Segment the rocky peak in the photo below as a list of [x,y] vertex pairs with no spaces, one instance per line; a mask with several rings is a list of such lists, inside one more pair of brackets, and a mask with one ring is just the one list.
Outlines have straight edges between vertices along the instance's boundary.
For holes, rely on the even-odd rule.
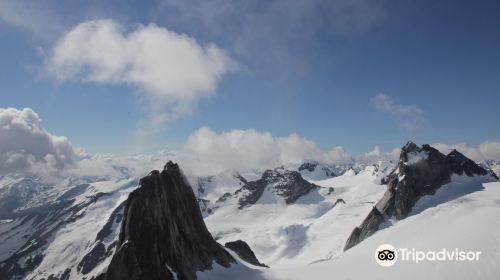
[[449,182],[453,174],[472,176],[479,175],[486,175],[489,173],[474,162],[455,150],[446,155],[442,154],[436,149],[428,145],[423,145],[419,148],[414,142],[408,142],[402,149],[397,167],[382,181],[388,184],[388,189],[382,198],[375,206],[365,219],[360,226],[355,228],[351,234],[346,244],[345,249],[346,250],[357,244],[378,230],[380,224],[392,217],[399,219],[405,219],[411,211],[416,202],[424,195],[433,195],[439,187]]
[[214,262],[227,268],[235,261],[227,251],[213,239],[205,225],[193,191],[177,164],[169,161],[162,172],[156,170],[140,180],[140,187],[131,193],[126,201],[117,250],[110,263],[105,278],[110,280],[119,279],[196,279],[196,272],[211,269]]
[[[390,210],[391,213],[384,213],[390,215],[394,214],[398,220],[406,217],[411,210],[413,206],[420,197],[427,194],[431,194],[441,185],[449,181],[451,175],[449,161],[445,155],[428,145],[416,146],[416,144],[409,142],[403,147],[398,164],[398,168],[388,176],[388,188],[394,198],[393,205]],[[379,205],[381,209],[385,209],[385,206]]]
[[445,156],[436,149],[427,144],[425,144],[419,147],[413,142],[408,142],[402,149],[400,155],[398,166],[400,168],[405,169],[405,166],[415,165],[423,160],[433,161],[432,162],[436,161],[440,161],[444,160]]
[[295,171],[287,170],[283,168],[268,169],[263,173],[261,178],[255,181],[249,181],[241,188],[235,192],[235,195],[239,197],[239,201],[240,209],[244,207],[249,206],[256,203],[265,191],[270,191],[279,196],[284,198],[285,202],[288,204],[294,203],[297,199],[315,189],[319,188],[319,186],[310,183],[303,178],[299,172]]
[[269,267],[268,266],[259,262],[259,261],[249,246],[245,241],[240,240],[236,240],[236,241],[227,242],[225,243],[225,247],[235,252],[236,252],[239,257],[247,262],[256,266],[267,267]]
[[420,150],[419,149],[419,148],[414,142],[410,141],[409,141],[405,144],[406,145],[402,147],[401,151],[400,158],[405,154],[416,151]]
[[280,168],[276,168],[276,169],[264,171],[261,178],[266,182],[269,184],[274,184],[289,185],[301,180],[302,178],[301,174],[299,172],[293,171],[288,170]]
[[454,150],[450,152],[447,156],[448,161],[451,169],[454,173],[461,175],[465,174],[468,176],[481,175],[485,175],[489,173],[486,170],[478,165],[473,161],[454,149]]

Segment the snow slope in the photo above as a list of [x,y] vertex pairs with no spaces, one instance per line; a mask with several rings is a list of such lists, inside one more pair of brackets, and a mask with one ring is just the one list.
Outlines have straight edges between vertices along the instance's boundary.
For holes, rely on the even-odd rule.
[[[103,229],[114,212],[136,186],[138,182],[135,178],[122,179],[81,184],[81,180],[66,180],[48,189],[38,200],[34,197],[28,203],[38,206],[39,204],[45,207],[30,209],[26,215],[0,224],[0,262],[13,263],[7,259],[15,253],[14,261],[17,265],[20,272],[25,271],[24,279],[39,279],[46,278],[51,275],[60,276],[66,273],[72,279],[82,279],[86,256],[95,248],[98,243],[102,243],[105,252],[114,252],[113,242],[117,237],[119,229],[119,221],[111,220],[109,231],[104,233]],[[95,276],[105,269],[110,259],[100,260],[97,266],[84,273],[88,278]]]
[[[386,190],[386,186],[378,184],[374,165],[370,166],[357,174],[351,170],[341,176],[319,181],[311,181],[322,187],[319,191],[314,191],[298,199],[296,203],[287,205],[283,201],[274,199],[269,193],[265,193],[257,203],[249,207],[238,209],[238,205],[235,201],[218,209],[204,220],[214,237],[221,243],[241,239],[248,243],[260,261],[272,267],[293,267],[299,265],[305,265],[325,259],[330,259],[340,254],[350,233],[354,227],[358,225]],[[328,246],[322,243],[328,239]]]
[[187,177],[195,193],[198,198],[202,198],[214,202],[223,195],[228,192],[234,192],[235,189],[241,187],[246,182],[246,178],[236,171],[225,171],[220,173],[213,176],[201,177]]
[[[454,177],[453,182],[440,188],[436,195],[425,197],[417,203],[416,210],[407,218],[379,231],[356,246],[341,254],[335,259],[308,265],[299,266],[277,267],[264,273],[267,279],[420,279],[498,279],[500,272],[500,212],[500,182],[485,183],[492,178],[478,177]],[[398,260],[396,264],[390,267],[383,267],[377,264],[374,257],[376,249],[379,245],[388,243],[398,248],[413,248],[424,251],[431,250],[453,249],[482,251],[479,261],[457,261],[453,262],[437,261],[425,261],[418,263]],[[330,239],[317,240],[325,247],[331,246]]]

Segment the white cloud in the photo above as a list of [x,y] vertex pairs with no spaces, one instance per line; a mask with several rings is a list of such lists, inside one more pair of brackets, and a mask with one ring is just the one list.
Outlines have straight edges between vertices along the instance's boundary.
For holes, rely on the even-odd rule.
[[36,113],[30,108],[25,108],[21,110],[10,108],[0,108],[0,173],[15,172],[38,172],[53,171],[65,168],[75,163],[76,155],[69,141],[64,137],[56,136],[49,133],[41,127],[40,119]]
[[27,108],[20,110],[12,108],[0,109],[0,175],[11,172],[18,173],[31,173],[42,175],[46,180],[72,175],[79,177],[94,176],[105,178],[117,178],[125,176],[142,176],[151,170],[161,168],[168,159],[178,162],[188,173],[198,175],[211,175],[215,173],[230,169],[242,171],[260,170],[293,163],[299,163],[305,160],[312,160],[324,163],[345,163],[352,162],[353,158],[342,147],[336,147],[328,151],[324,151],[318,148],[315,143],[296,134],[291,134],[285,137],[276,137],[266,132],[259,132],[252,129],[242,130],[232,130],[227,132],[217,133],[206,127],[202,127],[191,134],[179,152],[160,152],[150,155],[140,155],[120,156],[96,154],[88,154],[80,149],[74,149],[69,141],[64,137],[54,135],[48,132],[42,127],[40,118],[32,109]]
[[[189,137],[182,152],[191,156],[193,160],[208,165],[205,167],[215,170],[233,169],[243,171],[258,169],[273,168],[282,165],[301,162],[305,160],[313,160],[326,163],[344,163],[352,161],[352,157],[340,147],[336,147],[329,151],[323,151],[317,147],[315,143],[296,134],[291,134],[285,137],[276,137],[266,132],[259,132],[253,129],[241,130],[232,130],[227,132],[217,133],[206,127],[199,129],[189,136]],[[193,165],[191,161],[188,165]]]
[[143,102],[147,102],[150,113],[147,123],[154,127],[162,124],[170,119],[190,113],[199,99],[211,95],[216,89],[220,78],[230,70],[234,64],[225,51],[213,44],[201,45],[193,38],[183,34],[179,34],[154,24],[137,26],[132,32],[127,33],[115,22],[111,20],[98,20],[94,21],[83,22],[72,29],[56,42],[46,62],[46,68],[49,74],[59,82],[74,80],[90,83],[114,85],[129,85],[137,88]]
[[0,176],[8,173],[23,174],[34,174],[49,182],[57,182],[62,178],[70,176],[83,177],[98,177],[111,179],[127,176],[143,176],[152,170],[161,168],[168,159],[175,160],[179,157],[174,153],[159,152],[152,155],[135,155],[119,156],[107,154],[88,154],[81,149],[75,149],[66,137],[58,136],[52,134],[43,128],[40,117],[30,108],[19,109],[11,108],[0,108]]
[[[80,150],[75,150],[67,138],[50,134],[42,127],[40,117],[30,108],[20,110],[12,108],[0,109],[0,175],[11,172],[20,173],[35,173],[43,176],[47,179],[72,175],[79,176],[96,176],[106,178],[117,178],[125,176],[139,177],[154,169],[160,169],[169,159],[179,163],[187,173],[194,175],[210,175],[229,169],[245,172],[253,170],[259,170],[311,160],[327,164],[338,164],[358,162],[370,164],[383,160],[397,160],[400,152],[399,148],[384,152],[378,145],[373,150],[355,158],[341,147],[335,147],[329,150],[322,150],[312,141],[294,133],[284,137],[278,137],[266,132],[261,132],[251,129],[230,131],[218,133],[204,126],[191,134],[179,152],[160,152],[150,155],[136,155],[120,156],[96,154],[87,154]],[[438,143],[431,145],[445,154],[455,148],[472,159],[478,161],[488,159],[500,160],[500,142],[486,141],[474,148],[462,143],[451,145]]]
[[359,162],[371,164],[373,163],[377,163],[379,161],[397,161],[399,158],[401,150],[400,148],[396,148],[388,152],[384,152],[379,146],[375,146],[373,150],[366,153],[358,157],[357,159]]
[[374,108],[393,117],[398,124],[400,128],[412,132],[419,128],[424,124],[425,120],[424,115],[424,111],[420,107],[413,105],[405,105],[394,102],[391,97],[383,93],[379,93],[370,100],[370,105]]
[[464,143],[453,144],[451,145],[440,143],[431,145],[443,153],[447,154],[454,149],[462,153],[466,156],[476,161],[489,160],[500,160],[500,142],[487,141],[480,144],[476,147],[471,147]]
[[416,106],[410,105],[404,105],[396,103],[387,95],[382,93],[378,93],[371,101],[371,104],[377,109],[383,112],[395,115],[408,115],[419,114],[423,113],[422,109]]
[[[295,164],[310,160],[328,164],[362,163],[371,164],[387,160],[398,161],[401,149],[397,148],[387,151],[382,150],[379,146],[375,146],[373,150],[356,157],[352,156],[341,147],[336,147],[330,150],[320,150],[315,143],[296,134],[292,134],[284,137],[278,137],[266,132],[260,132],[252,129],[242,130],[234,130],[218,133],[206,127],[202,127],[191,134],[186,141],[183,148],[177,152],[167,152],[163,151],[153,154],[142,154],[119,156],[104,154],[79,154],[80,159],[63,173],[78,176],[97,176],[105,178],[116,178],[123,177],[123,168],[127,171],[126,176],[140,177],[154,169],[161,169],[167,160],[171,160],[178,163],[186,174],[194,176],[210,176],[225,170],[235,170],[243,172],[273,168],[283,165]],[[462,144],[453,145],[437,144],[431,145],[446,154],[455,148],[474,160],[493,159],[500,160],[500,142],[485,142],[475,148]]]

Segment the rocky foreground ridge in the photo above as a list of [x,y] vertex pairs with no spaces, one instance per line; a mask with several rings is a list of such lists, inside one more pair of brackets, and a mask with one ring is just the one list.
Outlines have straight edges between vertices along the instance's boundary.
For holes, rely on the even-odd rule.
[[[215,241],[205,225],[193,191],[177,164],[168,161],[163,171],[154,171],[140,180],[140,187],[132,192],[126,202],[117,251],[114,255],[105,275],[100,276],[101,279],[113,280],[136,279],[197,279],[196,273],[200,271],[211,270],[214,263],[228,268],[237,262],[224,247]],[[258,262],[246,243],[239,242],[240,247],[244,247],[245,254],[238,254],[243,260],[246,255],[252,256],[251,262]]]

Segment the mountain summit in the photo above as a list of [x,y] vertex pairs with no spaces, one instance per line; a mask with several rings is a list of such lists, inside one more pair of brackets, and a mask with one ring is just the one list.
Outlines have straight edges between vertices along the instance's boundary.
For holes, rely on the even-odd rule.
[[426,144],[419,147],[414,142],[408,142],[402,149],[397,168],[388,175],[383,181],[388,184],[388,189],[383,196],[374,207],[359,227],[356,227],[352,232],[346,243],[344,250],[351,248],[378,230],[380,225],[388,219],[393,217],[399,220],[407,217],[418,200],[425,195],[432,195],[443,185],[449,182],[453,174],[470,176],[488,175],[487,171],[462,154],[455,150],[446,155],[442,154],[436,149]]
[[109,280],[138,279],[196,279],[196,271],[211,270],[214,262],[227,268],[237,261],[219,244],[213,239],[204,222],[193,191],[177,164],[169,161],[162,172],[154,171],[140,180],[140,187],[132,192],[126,202],[123,221],[121,227],[118,249],[110,263],[105,278]]

